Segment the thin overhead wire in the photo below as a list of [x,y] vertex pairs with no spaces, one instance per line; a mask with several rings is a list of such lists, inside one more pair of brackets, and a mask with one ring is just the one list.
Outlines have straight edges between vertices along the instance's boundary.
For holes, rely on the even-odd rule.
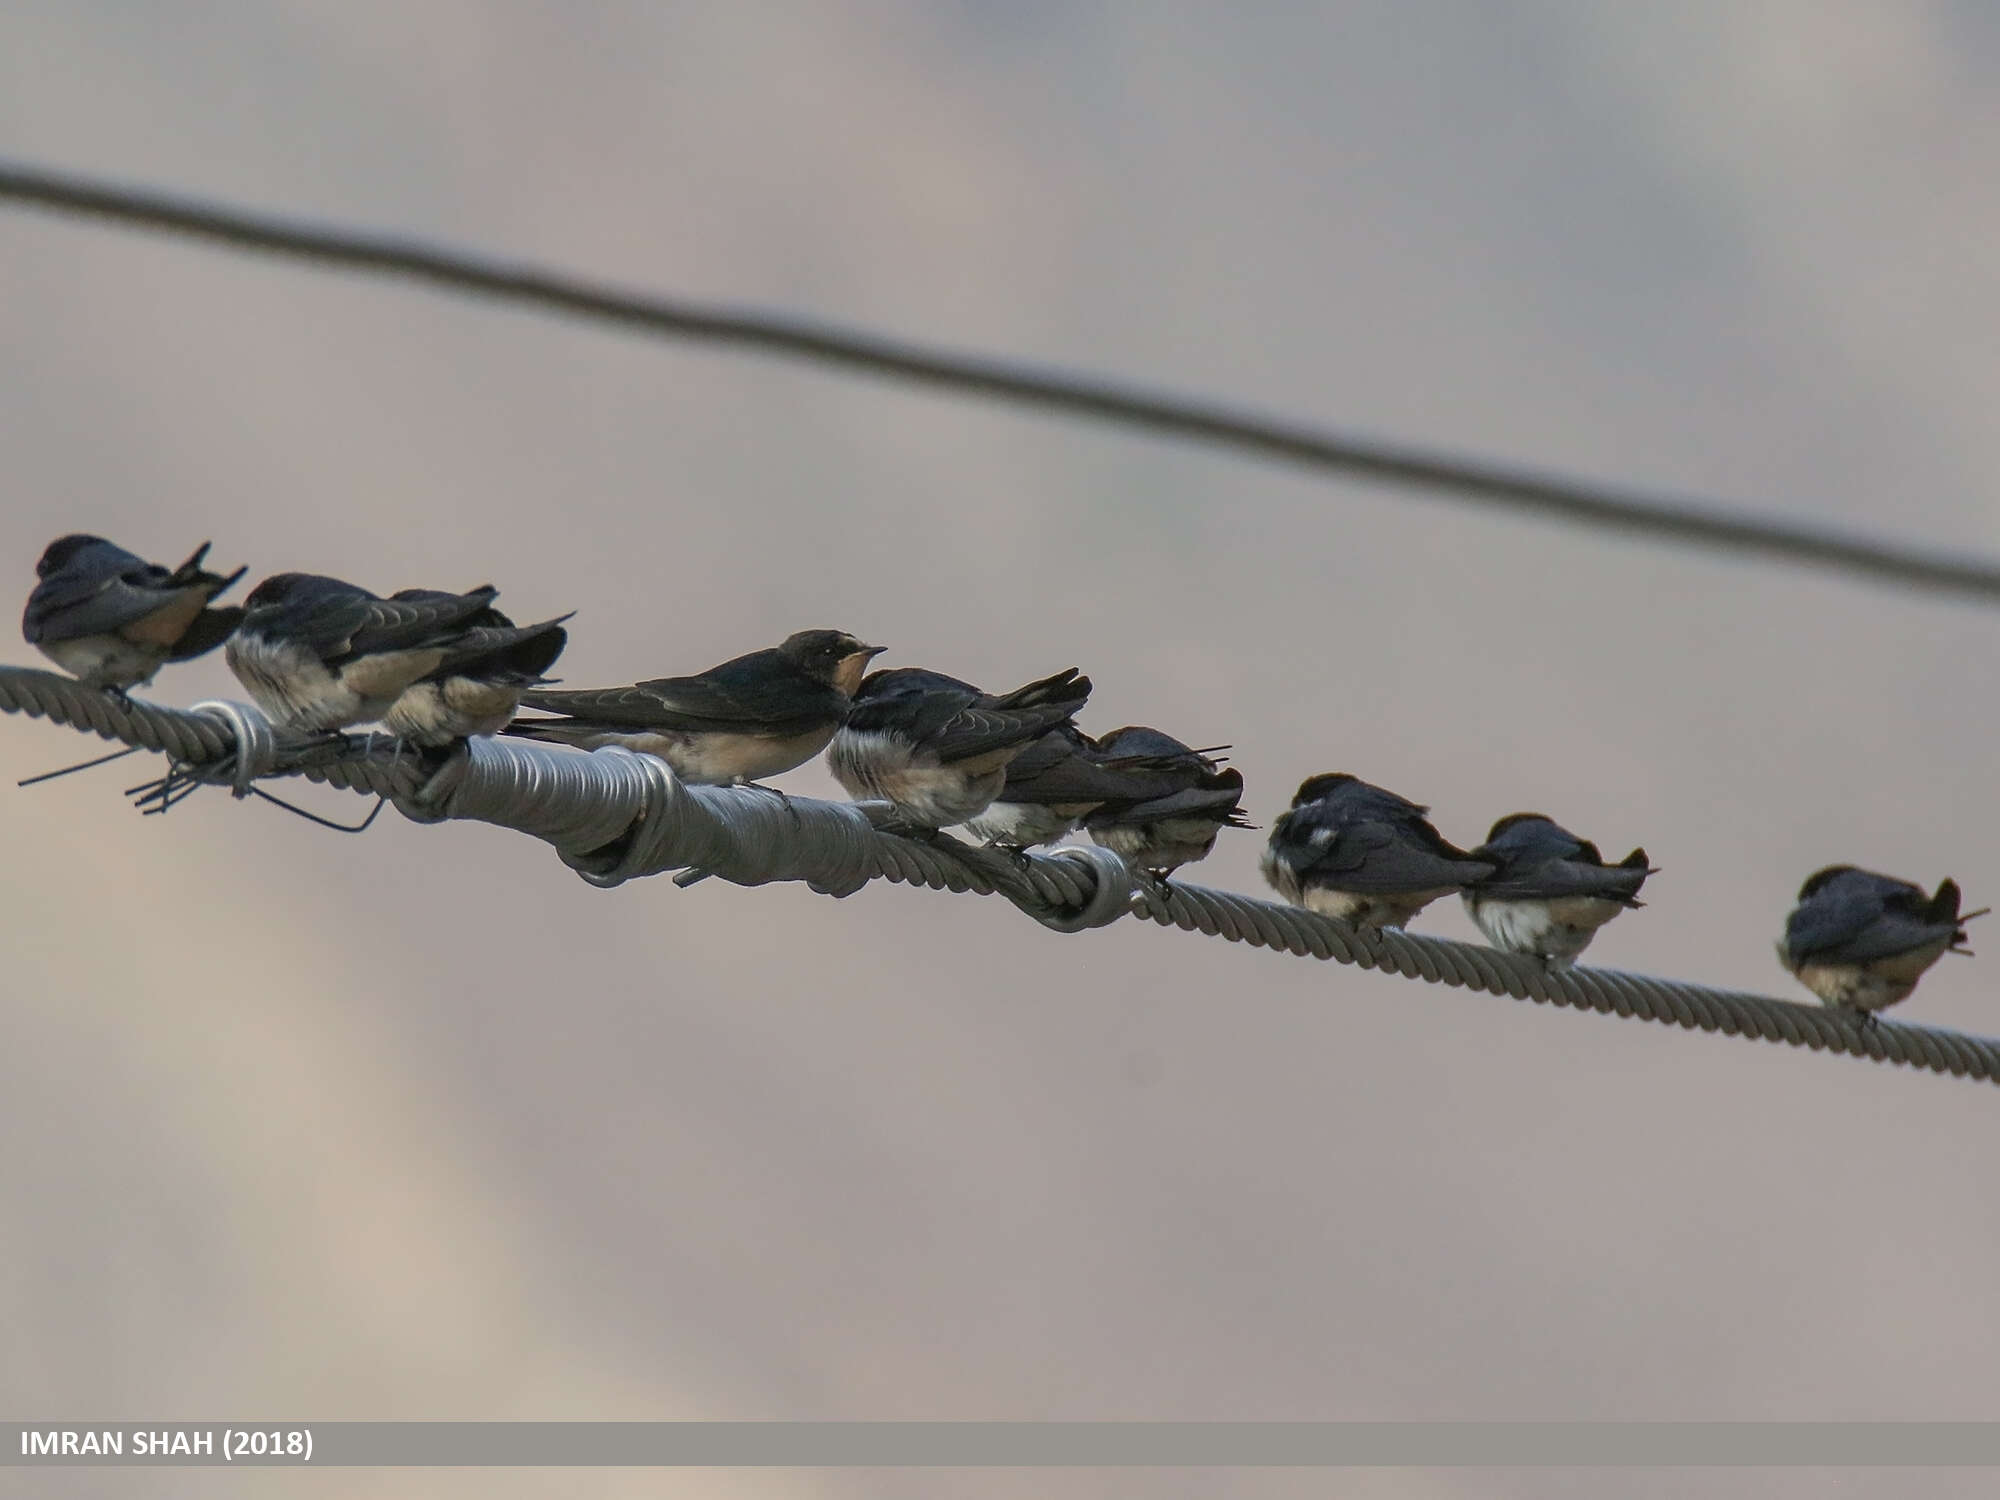
[[565,273],[390,236],[330,227],[0,160],[0,200],[182,235],[236,248],[373,274],[412,278],[431,285],[659,335],[754,350],[1132,428],[1320,471],[1357,477],[1593,527],[1817,567],[1874,582],[2000,602],[2000,560],[1742,512],[1711,502],[1588,482],[1247,413],[1217,402],[928,346],[771,312],[714,306],[623,290]]
[[381,735],[287,743],[255,709],[240,703],[200,703],[192,712],[116,700],[67,678],[32,669],[0,666],[0,707],[176,756],[182,776],[252,794],[263,777],[294,774],[388,799],[415,821],[477,820],[541,838],[586,881],[602,888],[670,870],[679,886],[710,875],[744,886],[797,880],[826,895],[848,896],[876,878],[948,891],[1000,895],[1045,927],[1078,934],[1131,917],[1235,942],[1500,996],[1905,1065],[1932,1073],[2000,1082],[2000,1040],[1898,1021],[1866,1022],[1844,1012],[1753,994],[1597,968],[1550,972],[1534,958],[1394,931],[1374,933],[1278,903],[1176,881],[1159,884],[1137,877],[1108,849],[1075,847],[1019,859],[942,836],[933,842],[907,839],[875,825],[893,814],[886,804],[841,804],[732,788],[684,786],[661,760],[615,748],[588,753],[511,739],[475,738],[441,761],[421,757]]

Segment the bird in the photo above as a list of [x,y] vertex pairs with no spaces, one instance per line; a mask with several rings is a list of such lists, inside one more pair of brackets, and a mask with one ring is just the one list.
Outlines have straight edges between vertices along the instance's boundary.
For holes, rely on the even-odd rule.
[[882,799],[894,804],[893,826],[910,833],[929,833],[979,817],[1004,790],[1009,764],[1045,733],[1069,721],[1088,699],[1092,683],[1074,667],[1001,695],[991,695],[962,680],[918,667],[875,671],[859,685],[851,711],[826,751],[833,775],[854,799]]
[[1961,891],[1954,880],[1946,878],[1930,896],[1918,885],[1848,865],[1833,865],[1817,871],[1804,882],[1777,947],[1780,963],[1827,1006],[1859,1014],[1864,1023],[1873,1023],[1875,1012],[1907,999],[1922,976],[1945,951],[1970,955],[1963,924],[1991,910],[1960,913]]
[[1404,926],[1430,902],[1488,878],[1496,867],[1447,842],[1426,819],[1429,809],[1343,772],[1312,776],[1300,785],[1289,810],[1275,820],[1260,866],[1267,881],[1290,902],[1366,929]]
[[986,808],[965,822],[966,831],[987,845],[1019,853],[1037,845],[1056,843],[1079,826],[1080,820],[1123,786],[1114,773],[1101,770],[1095,755],[1096,745],[1072,723],[1063,723],[1026,745],[1008,764],[1001,792]]
[[1143,726],[1126,726],[1103,736],[1095,743],[1103,770],[1122,770],[1135,779],[1150,776],[1158,788],[1127,799],[1111,798],[1083,819],[1083,826],[1093,842],[1118,854],[1131,868],[1146,872],[1163,884],[1179,866],[1208,857],[1223,827],[1252,828],[1240,809],[1244,780],[1236,768],[1224,768],[1214,756],[1227,745],[1197,750],[1158,730]]
[[210,601],[236,583],[247,569],[221,576],[202,567],[211,544],[205,541],[185,562],[170,572],[94,535],[72,533],[49,544],[37,564],[38,581],[27,602],[22,624],[24,639],[81,682],[121,697],[131,688],[149,684],[163,664],[193,659],[221,645],[237,626],[244,611],[237,606],[210,608]]
[[1594,938],[1596,930],[1623,911],[1642,906],[1636,895],[1652,873],[1645,850],[1635,849],[1617,864],[1606,864],[1593,842],[1579,839],[1541,813],[1523,812],[1499,818],[1471,857],[1495,865],[1495,873],[1460,894],[1468,914],[1494,948],[1541,958],[1550,970],[1567,969]]
[[513,719],[506,734],[585,749],[620,746],[664,759],[683,782],[698,785],[751,785],[800,766],[824,749],[846,716],[868,661],[883,650],[841,630],[807,630],[790,635],[779,646],[738,657],[696,675],[644,681],[628,687],[573,691],[530,690],[522,695],[523,705],[562,717]]
[[[547,682],[546,673],[567,646],[566,615],[534,625],[518,628],[508,616],[490,606],[472,617],[464,634],[454,646],[449,661],[404,690],[382,717],[384,729],[411,743],[430,748],[443,748],[471,735],[496,735],[516,716],[523,691]],[[392,602],[450,599],[454,596],[430,590],[407,589],[390,596]]]
[[325,576],[289,572],[266,577],[246,599],[244,617],[225,648],[229,666],[262,710],[282,727],[303,734],[335,731],[382,718],[410,686],[442,669],[476,658],[480,648],[466,643],[498,592],[487,584],[462,595],[418,590],[421,596],[384,599],[356,585]]
[[[1008,765],[1002,791],[990,805],[963,825],[987,845],[1019,853],[1037,845],[1057,842],[1099,813],[1171,796],[1188,786],[1188,771],[1172,754],[1142,754],[1129,749],[1107,754],[1105,745],[1066,721],[1028,744]],[[1180,745],[1160,736],[1163,744]]]

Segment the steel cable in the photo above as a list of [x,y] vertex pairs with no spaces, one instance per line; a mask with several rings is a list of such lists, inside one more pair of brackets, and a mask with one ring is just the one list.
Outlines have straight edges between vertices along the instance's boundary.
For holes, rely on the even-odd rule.
[[782,796],[763,789],[686,786],[657,758],[614,749],[585,753],[533,742],[478,737],[439,763],[380,735],[287,740],[248,705],[215,703],[182,710],[106,694],[48,672],[0,665],[0,708],[169,755],[191,775],[245,788],[257,777],[292,775],[388,798],[415,821],[474,820],[509,828],[549,843],[581,877],[600,887],[674,870],[680,883],[709,875],[742,885],[798,880],[825,894],[847,895],[875,879],[962,893],[997,894],[1056,931],[1079,932],[1132,914],[1158,924],[1240,943],[1517,999],[1890,1062],[1936,1073],[2000,1082],[2000,1041],[1896,1020],[1866,1024],[1844,1011],[1597,967],[1550,972],[1534,959],[1469,944],[1393,931],[1365,932],[1291,906],[1201,886],[1136,879],[1109,850],[1075,847],[1027,857],[972,846],[944,834],[929,842],[882,830],[887,807]]
[[1227,405],[824,325],[777,313],[713,306],[617,289],[563,273],[423,244],[409,238],[303,224],[262,213],[0,160],[0,200],[371,274],[394,276],[652,334],[745,348],[1233,449],[1240,453],[1618,531],[1803,563],[1887,583],[2000,601],[2000,563],[1981,557],[1740,512],[1714,503],[1598,484],[1252,414]]

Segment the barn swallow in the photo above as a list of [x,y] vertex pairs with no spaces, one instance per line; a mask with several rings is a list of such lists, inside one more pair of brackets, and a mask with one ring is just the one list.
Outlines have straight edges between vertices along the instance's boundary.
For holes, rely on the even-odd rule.
[[997,696],[958,679],[916,667],[874,672],[862,682],[846,721],[832,740],[826,759],[835,777],[854,799],[883,799],[895,804],[897,823],[913,830],[933,830],[977,817],[1003,792],[1010,763],[1042,735],[1069,721],[1090,695],[1091,683],[1074,668]]
[[1428,903],[1486,879],[1496,868],[1445,841],[1425,818],[1428,809],[1342,772],[1309,777],[1298,789],[1290,810],[1275,820],[1260,866],[1268,882],[1290,902],[1363,928],[1403,927]]
[[1864,1022],[1873,1020],[1873,1013],[1906,999],[1927,969],[1946,951],[1970,955],[1963,924],[1991,909],[1960,914],[1960,890],[1952,879],[1944,879],[1932,896],[1913,884],[1844,864],[1820,869],[1805,881],[1778,945],[1780,963],[1828,1006],[1860,1013]]
[[1498,820],[1471,857],[1494,864],[1495,874],[1461,893],[1466,910],[1491,945],[1497,949],[1540,957],[1552,971],[1568,968],[1593,939],[1597,929],[1624,910],[1644,905],[1635,897],[1652,870],[1643,849],[1635,849],[1616,865],[1606,865],[1594,843],[1577,838],[1540,813],[1516,813]]
[[37,564],[38,582],[27,603],[22,626],[24,639],[84,684],[122,695],[129,688],[149,683],[164,663],[195,658],[223,643],[241,620],[241,607],[209,608],[210,601],[242,577],[243,567],[226,576],[202,570],[210,544],[205,542],[174,571],[149,563],[101,538],[76,533],[50,543]]
[[797,768],[825,748],[846,715],[869,659],[884,650],[838,630],[811,630],[793,634],[777,647],[745,655],[693,676],[645,681],[629,687],[594,690],[523,693],[524,705],[566,717],[515,720],[505,728],[508,734],[589,749],[619,745],[664,759],[683,782],[699,785],[749,784]]
[[299,733],[327,732],[382,718],[412,684],[478,654],[478,647],[464,645],[478,618],[488,611],[497,591],[486,585],[462,595],[439,593],[387,600],[355,585],[317,575],[282,573],[263,580],[245,601],[245,615],[225,649],[229,665],[257,703],[276,722]]
[[[563,651],[568,637],[563,625],[570,615],[526,627],[516,627],[504,613],[490,607],[473,616],[452,651],[450,661],[404,690],[381,719],[387,731],[417,745],[441,749],[469,736],[498,734],[515,715],[523,692],[548,680],[544,675]],[[455,596],[413,588],[391,595],[391,602],[446,600]]]
[[1112,798],[1085,818],[1084,826],[1092,841],[1117,853],[1128,865],[1164,882],[1179,866],[1208,857],[1223,827],[1251,828],[1241,811],[1243,776],[1234,768],[1223,769],[1214,755],[1221,747],[1198,751],[1155,729],[1128,725],[1096,741],[1101,765],[1106,771],[1123,770],[1134,780],[1151,777],[1156,787],[1129,799]]
[[1028,744],[1006,767],[1005,781],[998,798],[964,824],[968,832],[988,845],[1020,852],[1037,845],[1056,843],[1076,828],[1084,815],[1098,808],[1115,787],[1115,779],[1100,770],[1094,757],[1095,744],[1072,724],[1064,722]]

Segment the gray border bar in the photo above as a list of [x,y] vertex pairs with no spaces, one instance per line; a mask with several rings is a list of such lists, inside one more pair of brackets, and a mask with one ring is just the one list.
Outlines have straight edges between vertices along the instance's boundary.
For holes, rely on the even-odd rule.
[[1057,1467],[2000,1467],[2000,1423],[1940,1422],[1523,1422],[661,1422],[647,1423],[257,1422],[12,1422],[0,1422],[0,1466],[631,1467]]

